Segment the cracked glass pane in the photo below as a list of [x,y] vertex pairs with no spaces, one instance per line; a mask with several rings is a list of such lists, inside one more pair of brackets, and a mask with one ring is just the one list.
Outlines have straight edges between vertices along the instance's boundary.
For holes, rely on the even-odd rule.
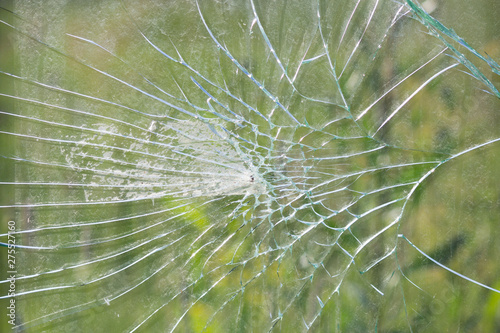
[[493,331],[500,326],[500,253],[499,240],[500,100],[500,6],[496,0],[462,1],[323,0],[165,1],[2,1],[0,16],[0,188],[0,266],[1,331],[13,328],[20,332],[242,332]]

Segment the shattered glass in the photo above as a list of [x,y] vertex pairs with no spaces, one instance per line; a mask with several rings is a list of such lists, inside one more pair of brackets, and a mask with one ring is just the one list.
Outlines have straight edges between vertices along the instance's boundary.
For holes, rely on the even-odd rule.
[[[500,168],[500,6],[496,0],[466,1],[319,0],[171,1],[48,1],[1,2],[0,108],[1,216],[0,242],[2,331],[12,328],[3,312],[11,298],[6,270],[8,237],[16,238],[16,330],[20,332],[291,332],[370,331],[393,332],[493,331],[500,326],[499,172]],[[15,231],[8,234],[8,221],[15,221]]]

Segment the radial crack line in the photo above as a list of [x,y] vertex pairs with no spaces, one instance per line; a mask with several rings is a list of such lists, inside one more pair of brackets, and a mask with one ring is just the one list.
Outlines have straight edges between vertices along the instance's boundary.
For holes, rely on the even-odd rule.
[[457,272],[457,271],[453,270],[450,268],[442,264],[428,255],[415,245],[407,238],[402,234],[399,234],[398,237],[403,239],[407,241],[408,243],[425,257],[434,263],[448,271],[460,277],[477,285],[495,292],[500,294],[500,290],[498,290],[482,283],[475,280]]
[[372,136],[375,136],[382,127],[386,125],[396,114],[396,113],[400,111],[402,107],[406,105],[415,95],[434,79],[448,70],[459,65],[459,63],[455,63],[443,69],[437,73],[435,74],[427,80],[421,85],[404,101],[394,110],[391,114],[379,127],[373,134]]

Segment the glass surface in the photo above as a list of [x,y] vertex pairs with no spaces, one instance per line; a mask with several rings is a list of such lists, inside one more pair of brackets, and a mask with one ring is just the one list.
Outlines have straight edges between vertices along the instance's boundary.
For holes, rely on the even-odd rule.
[[500,6],[497,0],[409,1],[372,0],[186,1],[52,1],[3,1],[0,13],[0,215],[0,299],[0,331],[39,332],[366,332],[492,332],[500,327],[500,188],[498,179],[500,167]]

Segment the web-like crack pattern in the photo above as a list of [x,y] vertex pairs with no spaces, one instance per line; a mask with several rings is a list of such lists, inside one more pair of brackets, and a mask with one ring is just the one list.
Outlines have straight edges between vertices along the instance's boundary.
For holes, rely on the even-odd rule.
[[[15,233],[2,232],[2,245],[14,235],[19,265],[15,298],[19,306],[15,327],[31,331],[72,331],[90,325],[105,331],[303,331],[423,329],[414,293],[431,294],[414,274],[420,260],[484,292],[499,293],[499,283],[480,275],[471,276],[447,264],[448,257],[421,249],[419,234],[406,229],[426,183],[434,174],[470,154],[498,149],[498,83],[499,65],[424,11],[436,1],[427,0],[423,5],[412,1],[245,1],[233,2],[190,1],[140,4],[126,1],[80,4],[55,1],[43,9],[32,3],[21,3],[12,11],[4,10],[1,23],[15,39],[15,66],[0,69],[1,74],[14,88],[3,90],[1,117],[9,123],[0,132],[6,145],[0,157],[14,172],[1,183],[12,194],[0,208],[17,222]],[[436,86],[444,93],[455,94],[457,82],[462,82],[470,97],[480,96],[482,113],[467,124],[481,132],[464,138],[467,128],[453,126],[461,118],[459,104],[434,98]],[[452,253],[467,240],[459,234],[443,247]]]

